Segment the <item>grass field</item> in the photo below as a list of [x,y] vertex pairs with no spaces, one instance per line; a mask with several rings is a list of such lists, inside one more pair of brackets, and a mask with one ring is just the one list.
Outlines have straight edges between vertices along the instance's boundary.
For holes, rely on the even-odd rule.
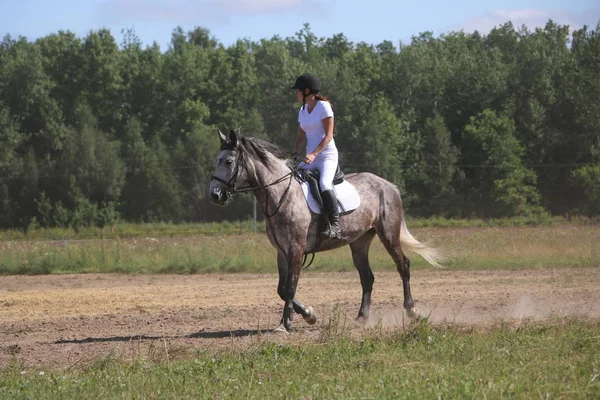
[[[138,237],[124,239],[48,240],[17,240],[0,242],[0,275],[19,274],[47,274],[105,272],[132,273],[183,273],[240,272],[276,272],[276,251],[268,241],[265,234],[247,232],[243,234]],[[531,227],[527,226],[487,227],[455,227],[435,228],[423,227],[411,229],[412,234],[421,241],[430,241],[432,245],[443,249],[448,256],[447,267],[461,270],[581,267],[600,266],[600,227],[593,225],[564,223],[556,225]],[[317,254],[312,269],[324,271],[344,271],[353,269],[349,248],[345,248]],[[395,265],[379,241],[375,239],[370,255],[373,269],[394,269]],[[424,260],[410,253],[413,268],[421,268],[426,265]]]
[[[225,221],[216,223],[184,223],[176,224],[167,222],[147,223],[130,223],[122,222],[115,225],[102,228],[94,227],[81,227],[76,230],[70,227],[60,228],[39,228],[23,230],[0,230],[0,241],[49,240],[98,239],[136,238],[166,236],[179,236],[201,235],[205,236],[220,235],[236,235],[253,232],[265,232],[265,221],[257,221],[256,226],[252,220],[242,220],[240,221]],[[537,226],[553,226],[568,223],[576,223],[582,225],[600,225],[600,219],[578,218],[568,219],[560,217],[539,216],[541,217],[521,217],[483,220],[475,219],[449,219],[443,218],[409,219],[407,223],[410,228],[431,227],[450,227],[455,228]]]
[[139,355],[133,362],[125,362],[109,357],[88,368],[57,371],[22,371],[18,363],[0,373],[0,399],[65,399],[69,398],[106,399],[126,398],[139,399],[271,399],[279,398],[302,399],[391,399],[518,398],[596,399],[600,397],[600,323],[580,320],[557,320],[540,323],[504,325],[484,328],[434,327],[425,320],[404,329],[391,332],[373,331],[356,340],[331,326],[324,328],[319,343],[305,344],[297,337],[277,343],[264,341],[242,350],[204,351],[190,359],[174,361],[177,350],[159,346],[152,354]]
[[[13,365],[0,371],[0,399],[122,399],[256,399],[279,398],[302,399],[406,399],[503,398],[532,399],[600,399],[600,321],[572,318],[538,321],[522,320],[487,326],[434,325],[425,320],[397,329],[371,328],[357,337],[345,332],[334,315],[328,324],[322,326],[318,342],[303,340],[301,333],[275,339],[254,341],[245,348],[199,350],[190,356],[185,350],[158,340],[153,349],[128,361],[108,356],[91,365],[49,370],[24,369],[15,353]],[[148,273],[276,272],[275,251],[262,232],[252,233],[247,225],[239,224],[207,231],[207,226],[192,228],[166,226],[162,229],[132,226],[130,235],[52,240],[37,231],[26,237],[15,237],[5,231],[0,237],[0,274],[52,274],[97,272]],[[600,227],[594,224],[561,222],[531,226],[527,223],[465,224],[430,227],[428,221],[408,225],[415,238],[441,248],[449,255],[448,268],[455,270],[529,269],[579,267],[600,268]],[[323,271],[349,271],[354,269],[349,250],[343,249],[318,254],[311,269]],[[377,239],[371,251],[372,269],[395,269],[394,265]],[[420,257],[411,255],[413,269],[425,268],[426,264]]]

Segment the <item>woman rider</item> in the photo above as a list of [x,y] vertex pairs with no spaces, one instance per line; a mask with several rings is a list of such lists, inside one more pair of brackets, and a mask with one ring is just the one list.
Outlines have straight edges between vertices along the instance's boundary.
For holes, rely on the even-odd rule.
[[323,200],[323,206],[329,223],[320,235],[332,238],[341,239],[337,198],[333,189],[333,180],[338,164],[338,153],[333,136],[334,126],[334,113],[328,100],[320,94],[320,81],[311,74],[307,73],[298,77],[292,89],[296,90],[297,100],[303,104],[298,115],[298,134],[295,142],[294,153],[298,153],[304,141],[306,141],[306,153],[303,163],[303,168],[311,170],[319,170],[320,177],[321,196]]

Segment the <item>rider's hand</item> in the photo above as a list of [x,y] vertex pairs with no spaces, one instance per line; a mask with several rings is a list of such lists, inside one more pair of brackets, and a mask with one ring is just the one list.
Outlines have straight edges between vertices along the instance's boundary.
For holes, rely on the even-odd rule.
[[311,164],[314,160],[316,156],[316,154],[314,153],[309,153],[308,155],[307,153],[304,159],[304,163],[308,165],[309,164]]

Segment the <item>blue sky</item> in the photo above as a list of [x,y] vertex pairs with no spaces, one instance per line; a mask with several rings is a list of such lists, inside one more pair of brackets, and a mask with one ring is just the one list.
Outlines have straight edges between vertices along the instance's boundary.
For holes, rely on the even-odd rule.
[[69,30],[84,38],[90,30],[108,28],[119,43],[122,38],[121,30],[132,27],[145,45],[150,45],[155,41],[166,51],[174,28],[180,25],[186,32],[198,26],[206,28],[221,42],[228,45],[240,38],[258,40],[278,35],[284,38],[295,34],[307,21],[316,37],[327,37],[341,32],[352,42],[380,43],[384,40],[408,43],[413,35],[426,31],[433,31],[435,35],[454,30],[487,32],[494,26],[510,20],[517,26],[524,24],[531,28],[544,25],[548,18],[576,29],[586,24],[595,27],[600,19],[600,3],[595,0],[458,0],[451,2],[444,0],[410,1],[390,0],[167,0],[0,0],[0,35],[25,36],[30,40],[63,30]]

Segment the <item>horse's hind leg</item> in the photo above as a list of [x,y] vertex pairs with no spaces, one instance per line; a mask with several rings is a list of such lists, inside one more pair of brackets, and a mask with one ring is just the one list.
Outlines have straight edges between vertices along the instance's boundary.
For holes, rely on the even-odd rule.
[[375,234],[375,230],[370,230],[360,238],[349,245],[351,249],[354,264],[359,273],[362,289],[362,297],[361,306],[356,320],[366,322],[368,319],[371,300],[371,296],[374,278],[368,259],[369,249]]
[[411,294],[410,283],[410,260],[403,254],[400,238],[400,223],[394,224],[389,220],[385,222],[385,226],[377,232],[380,239],[388,252],[396,264],[397,268],[402,280],[403,286],[404,302],[403,306],[410,318],[418,318],[418,313]]

